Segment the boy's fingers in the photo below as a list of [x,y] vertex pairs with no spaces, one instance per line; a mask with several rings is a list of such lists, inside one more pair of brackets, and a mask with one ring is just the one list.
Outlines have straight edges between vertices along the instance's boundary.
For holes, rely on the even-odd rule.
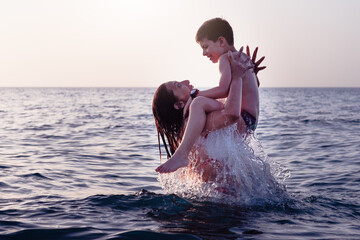
[[254,62],[255,62],[257,54],[258,48],[259,47],[256,47],[253,53],[252,60]]
[[248,45],[246,47],[246,54],[250,57],[251,57],[250,54],[250,49]]
[[258,60],[255,64],[257,66],[261,64],[261,63],[265,58],[265,56],[264,56]]

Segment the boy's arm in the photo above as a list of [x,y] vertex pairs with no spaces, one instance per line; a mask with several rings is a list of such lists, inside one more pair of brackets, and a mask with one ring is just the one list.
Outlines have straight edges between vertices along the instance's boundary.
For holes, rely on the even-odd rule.
[[223,54],[220,58],[219,61],[219,65],[220,77],[219,86],[207,90],[201,91],[199,92],[198,96],[202,96],[215,99],[219,98],[223,98],[227,97],[230,85],[231,79],[231,67],[229,61],[227,57],[227,54]]

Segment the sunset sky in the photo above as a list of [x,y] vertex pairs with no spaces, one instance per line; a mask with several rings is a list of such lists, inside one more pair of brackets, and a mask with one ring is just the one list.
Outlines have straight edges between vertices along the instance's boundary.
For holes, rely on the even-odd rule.
[[267,67],[259,76],[262,87],[360,87],[360,26],[360,0],[262,0],[252,1],[230,0],[142,0],[57,0],[12,0],[0,2],[0,87],[155,87],[166,81],[189,79],[193,85],[200,87],[211,87],[217,85],[219,80],[218,66],[202,56],[202,50],[195,41],[195,34],[200,25],[209,18],[224,17],[233,26],[236,48],[248,44],[252,49],[259,46],[259,56],[266,55],[264,63]]

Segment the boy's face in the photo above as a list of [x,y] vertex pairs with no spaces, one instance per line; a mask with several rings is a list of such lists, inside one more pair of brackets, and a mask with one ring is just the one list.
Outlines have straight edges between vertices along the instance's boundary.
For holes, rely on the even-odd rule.
[[203,56],[205,56],[209,58],[213,63],[217,63],[221,55],[225,53],[225,49],[220,38],[215,42],[206,38],[202,39],[204,40],[199,41],[199,44],[203,50]]

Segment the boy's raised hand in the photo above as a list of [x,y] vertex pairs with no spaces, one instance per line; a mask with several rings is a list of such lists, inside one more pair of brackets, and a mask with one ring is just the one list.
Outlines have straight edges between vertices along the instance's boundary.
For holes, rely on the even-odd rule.
[[251,59],[251,60],[254,64],[254,73],[257,75],[258,72],[265,69],[266,67],[267,66],[263,66],[259,67],[259,66],[265,58],[265,56],[261,57],[257,62],[256,59],[257,55],[258,47],[256,47],[251,57],[250,50],[249,46],[247,46],[246,49],[246,53]]
[[247,59],[245,61],[241,59],[242,51],[243,51],[243,47],[242,46],[238,52],[233,52],[229,51],[228,54],[228,58],[231,66],[232,76],[233,74],[233,79],[239,77],[241,78],[246,71],[250,69],[254,68],[254,64],[251,62],[249,57],[247,57]]

